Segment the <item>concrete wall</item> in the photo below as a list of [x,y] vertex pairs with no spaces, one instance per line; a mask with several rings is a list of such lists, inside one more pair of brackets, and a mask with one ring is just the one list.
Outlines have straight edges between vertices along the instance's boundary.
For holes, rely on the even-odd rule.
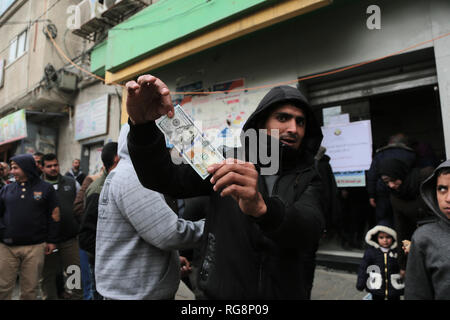
[[[362,62],[380,58],[400,51],[422,42],[428,41],[440,34],[450,31],[450,13],[449,2],[445,0],[422,0],[342,1],[336,0],[334,5],[247,36],[169,65],[154,72],[156,76],[161,77],[173,91],[177,86],[203,80],[205,89],[215,83],[244,77],[246,87],[275,84],[283,81],[294,80],[298,77],[319,73]],[[450,83],[447,70],[450,66],[448,45],[450,36],[442,40],[426,43],[411,50],[418,50],[435,45],[445,134],[447,155],[450,155],[450,123],[445,120],[449,118]],[[381,10],[381,30],[369,30],[365,24],[369,16],[366,12],[368,5],[377,4]]]
[[[439,84],[439,92],[441,103],[441,109],[444,126],[444,133],[447,159],[450,159],[450,37],[446,37],[436,41],[434,41],[434,47],[436,60],[437,72]],[[439,36],[450,32],[450,1],[431,1],[430,5],[431,25],[433,38],[439,37]]]
[[[61,167],[61,171],[70,169],[73,158],[81,158],[82,144],[88,144],[93,141],[103,140],[106,143],[110,141],[118,142],[117,141],[120,129],[120,111],[121,105],[115,89],[113,86],[106,86],[99,82],[96,83],[83,89],[77,97],[75,103],[75,113],[76,111],[76,106],[102,96],[107,93],[111,95],[110,97],[108,127],[108,134],[78,141],[75,138],[75,124],[74,117],[67,119],[61,124],[59,129],[58,152],[58,157]],[[117,91],[121,94],[120,90]]]
[[[62,0],[58,4],[56,0],[41,1],[27,0],[4,24],[0,24],[0,58],[9,59],[9,44],[11,40],[28,27],[27,48],[25,54],[18,59],[11,63],[7,62],[5,70],[5,80],[4,87],[0,89],[0,112],[4,111],[1,107],[15,100],[22,96],[34,88],[42,78],[44,74],[44,68],[49,62],[57,69],[68,63],[57,52],[51,43],[45,36],[42,30],[47,22],[39,21],[31,25],[11,23],[12,22],[20,22],[33,21],[40,17],[40,21],[48,18],[52,23],[56,25],[58,33],[55,41],[71,59],[81,53],[84,47],[83,39],[73,35],[70,31],[66,32],[66,26],[69,15],[65,12],[70,5],[79,3],[79,0]],[[50,8],[48,12],[41,17],[40,16]]]

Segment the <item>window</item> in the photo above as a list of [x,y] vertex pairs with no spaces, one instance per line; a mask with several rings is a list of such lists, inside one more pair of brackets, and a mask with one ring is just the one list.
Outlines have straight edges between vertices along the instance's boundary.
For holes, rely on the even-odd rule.
[[11,63],[21,56],[26,52],[27,48],[27,30],[25,30],[16,37],[10,42],[9,61],[7,62]]
[[0,15],[1,17],[15,1],[16,0],[1,0],[0,3]]

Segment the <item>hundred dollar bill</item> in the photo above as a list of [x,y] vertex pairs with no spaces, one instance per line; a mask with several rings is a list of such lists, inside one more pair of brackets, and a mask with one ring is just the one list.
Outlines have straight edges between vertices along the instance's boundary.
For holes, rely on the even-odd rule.
[[200,176],[204,180],[209,174],[206,169],[214,163],[218,163],[224,160],[224,158],[220,152],[218,152],[204,136],[202,132],[195,126],[193,121],[188,114],[184,111],[180,105],[174,107],[175,112],[173,117],[164,116],[156,120],[156,125],[163,133],[169,141],[180,153],[183,157]]

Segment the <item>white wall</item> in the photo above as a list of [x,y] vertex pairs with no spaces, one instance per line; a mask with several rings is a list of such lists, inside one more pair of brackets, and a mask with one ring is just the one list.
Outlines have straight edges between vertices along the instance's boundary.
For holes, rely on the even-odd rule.
[[[117,142],[120,128],[120,103],[115,90],[114,86],[106,86],[99,82],[98,83],[84,89],[80,93],[75,101],[75,106],[89,101],[100,97],[109,92],[110,95],[108,127],[108,134],[78,141],[75,139],[75,124],[74,117],[71,118],[71,122],[67,117],[61,124],[59,128],[58,153],[58,157],[62,173],[66,172],[71,166],[72,160],[76,158],[81,158],[81,147],[83,143],[87,143],[101,139],[106,143],[111,139],[111,141]],[[119,89],[118,93],[122,93]]]
[[[183,85],[202,80],[206,88],[216,83],[244,77],[246,87],[275,84],[283,81],[294,80],[298,77],[319,73],[383,57],[400,51],[450,31],[450,0],[380,0],[342,1],[336,0],[334,5],[318,11],[258,32],[179,61],[158,70],[154,74],[166,82],[172,91],[179,85]],[[450,37],[441,40],[424,44],[411,50],[412,51],[435,46],[445,134],[447,156],[450,156],[450,122],[445,120],[450,118],[450,59],[449,55]],[[365,24],[369,16],[366,12],[368,5],[377,4],[381,10],[381,30],[369,30]]]

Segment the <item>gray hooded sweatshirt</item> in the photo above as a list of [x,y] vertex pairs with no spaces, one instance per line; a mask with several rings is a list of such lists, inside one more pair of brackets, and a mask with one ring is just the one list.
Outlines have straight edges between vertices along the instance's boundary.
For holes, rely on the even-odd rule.
[[436,187],[437,177],[436,172],[440,169],[446,167],[450,167],[450,159],[438,166],[431,176],[424,181],[421,186],[421,195],[427,205],[439,219],[435,222],[424,225],[418,228],[413,235],[412,241],[407,263],[405,287],[405,299],[412,300],[450,300],[450,221],[439,208],[436,195]]
[[203,232],[204,220],[194,222],[181,219],[169,208],[161,194],[143,187],[138,179],[130,159],[127,145],[128,123],[122,129],[119,137],[118,146],[120,161],[117,167],[109,173],[99,198],[99,209],[96,240],[95,275],[98,292],[103,296],[110,299],[132,300],[151,299],[173,299],[178,288],[180,279],[180,267],[178,249],[191,248],[199,244]]

